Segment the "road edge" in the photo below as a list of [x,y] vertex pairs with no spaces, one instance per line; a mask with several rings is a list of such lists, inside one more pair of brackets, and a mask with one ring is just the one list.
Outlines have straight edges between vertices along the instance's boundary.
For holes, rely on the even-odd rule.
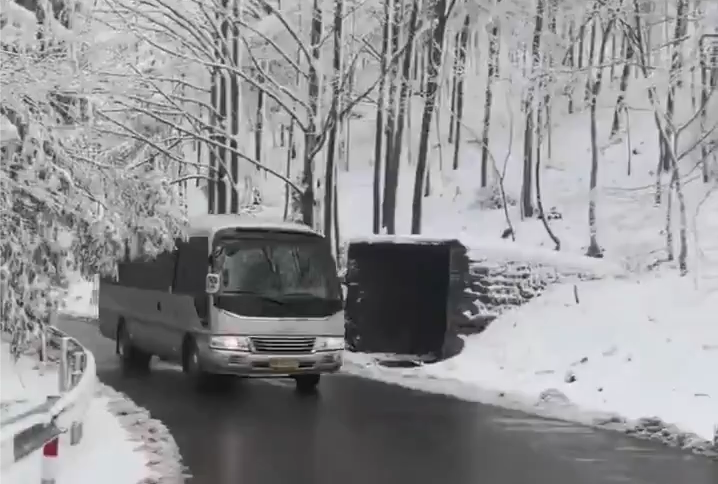
[[[369,363],[357,361],[350,356],[345,358],[342,373],[428,393],[442,394],[465,401],[514,410],[543,418],[575,423],[586,427],[620,432],[641,440],[655,441],[668,447],[676,448],[696,455],[718,461],[718,442],[712,443],[692,433],[684,431],[672,424],[664,422],[655,416],[632,420],[613,412],[602,412],[576,405],[557,389],[546,389],[534,399],[525,394],[506,392],[484,387],[454,378],[439,378],[433,375],[423,375],[413,369],[403,369],[383,367],[377,362]],[[452,385],[452,390],[447,390],[446,384]]]
[[140,443],[136,450],[145,454],[147,458],[147,466],[152,474],[136,484],[183,484],[189,476],[183,463],[179,448],[169,429],[159,420],[151,417],[150,412],[137,404],[128,396],[99,381],[97,395],[109,399],[107,407],[120,424],[128,433],[131,439]]

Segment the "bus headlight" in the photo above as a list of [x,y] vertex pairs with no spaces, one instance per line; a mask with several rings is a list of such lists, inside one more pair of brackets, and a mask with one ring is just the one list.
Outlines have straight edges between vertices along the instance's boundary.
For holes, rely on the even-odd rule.
[[216,349],[228,350],[243,351],[250,351],[250,342],[248,337],[238,336],[211,336],[209,344],[211,348]]
[[315,351],[336,351],[343,350],[345,346],[345,342],[343,337],[317,337],[314,347]]

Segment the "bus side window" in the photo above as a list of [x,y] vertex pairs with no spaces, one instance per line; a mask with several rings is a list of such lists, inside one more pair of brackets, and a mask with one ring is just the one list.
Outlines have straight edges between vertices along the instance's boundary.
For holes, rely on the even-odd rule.
[[174,272],[176,256],[176,252],[163,252],[153,259],[148,257],[138,258],[128,262],[122,262],[118,263],[118,284],[124,286],[148,290],[167,291],[171,288]]
[[161,253],[157,257],[142,264],[143,279],[146,289],[165,291],[171,290],[175,271],[176,259],[177,250],[171,252],[169,251]]
[[178,254],[176,266],[174,273],[173,289],[173,293],[189,295],[194,296],[196,309],[200,317],[205,317],[208,307],[208,297],[205,291],[205,281],[208,270],[209,245],[207,237],[193,237],[186,241],[177,241]]

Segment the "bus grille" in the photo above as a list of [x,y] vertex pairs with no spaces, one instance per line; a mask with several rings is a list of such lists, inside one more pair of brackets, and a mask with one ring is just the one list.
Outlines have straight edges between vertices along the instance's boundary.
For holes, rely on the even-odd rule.
[[251,337],[252,346],[255,353],[290,354],[312,353],[316,337]]

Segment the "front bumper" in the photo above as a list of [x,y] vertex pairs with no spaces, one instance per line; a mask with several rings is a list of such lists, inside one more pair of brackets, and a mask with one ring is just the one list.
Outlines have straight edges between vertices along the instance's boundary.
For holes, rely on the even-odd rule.
[[283,377],[307,374],[333,373],[339,371],[343,362],[342,351],[320,351],[302,354],[262,354],[240,351],[213,349],[207,346],[200,353],[200,364],[203,370],[210,373],[254,377]]

